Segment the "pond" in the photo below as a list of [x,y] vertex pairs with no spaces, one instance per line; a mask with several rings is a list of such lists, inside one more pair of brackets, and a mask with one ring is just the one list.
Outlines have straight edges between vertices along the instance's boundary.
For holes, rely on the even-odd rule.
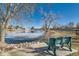
[[43,31],[38,31],[31,33],[32,32],[19,33],[13,33],[7,34],[5,38],[5,42],[9,44],[13,44],[26,42],[31,42],[37,40],[38,40],[43,37],[44,33]]

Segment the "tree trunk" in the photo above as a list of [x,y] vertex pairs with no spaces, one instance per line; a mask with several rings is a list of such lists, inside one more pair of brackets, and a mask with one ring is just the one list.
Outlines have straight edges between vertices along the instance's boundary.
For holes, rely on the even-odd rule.
[[5,25],[1,25],[0,28],[1,26],[0,31],[0,42],[5,43],[5,28],[2,27]]
[[48,30],[46,27],[44,31],[45,31],[43,38],[45,42],[48,38],[47,36]]

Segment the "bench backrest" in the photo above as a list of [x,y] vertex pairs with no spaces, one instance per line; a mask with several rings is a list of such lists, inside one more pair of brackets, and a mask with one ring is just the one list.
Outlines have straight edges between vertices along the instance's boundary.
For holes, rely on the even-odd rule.
[[56,38],[50,38],[48,41],[48,45],[50,46],[54,45]]
[[71,43],[71,37],[60,37],[56,38],[50,38],[48,41],[48,45],[52,46],[52,45],[56,44],[55,45],[59,44],[59,45]]
[[63,39],[63,43],[66,44],[70,43],[72,38],[70,37],[64,37]]

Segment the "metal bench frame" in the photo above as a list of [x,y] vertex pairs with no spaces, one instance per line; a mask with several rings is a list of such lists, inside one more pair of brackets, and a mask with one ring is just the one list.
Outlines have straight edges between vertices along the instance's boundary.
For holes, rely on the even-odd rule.
[[[48,51],[51,50],[53,51],[55,57],[56,55],[56,48],[57,48],[56,44],[58,44],[62,47],[61,48],[65,45],[63,44],[67,45],[67,46],[69,49],[69,51],[72,51],[71,46],[71,42],[72,38],[70,37],[60,37],[56,38],[49,38],[48,43]],[[61,41],[59,42],[61,43],[57,43],[57,40]],[[64,40],[65,40],[65,41],[64,42]]]

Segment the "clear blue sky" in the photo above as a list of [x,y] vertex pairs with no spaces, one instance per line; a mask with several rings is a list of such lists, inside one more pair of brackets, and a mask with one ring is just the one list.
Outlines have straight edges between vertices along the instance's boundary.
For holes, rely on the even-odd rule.
[[[72,3],[67,4],[69,3],[65,3],[61,4],[63,3],[57,4],[59,3],[55,4],[56,3],[53,4],[49,4],[51,8],[51,10],[52,12],[57,14],[61,16],[62,16],[57,22],[62,25],[65,24],[69,23],[70,22],[74,22],[75,23],[79,22],[79,4],[75,3],[77,4],[74,3],[70,4]],[[50,11],[47,5],[48,4],[37,4],[37,7],[34,14],[32,18],[33,19],[33,23],[26,24],[26,22],[24,23],[25,22],[22,23],[21,21],[20,25],[26,27],[32,27],[33,26],[38,27],[42,25],[40,11],[39,13],[39,8],[43,8],[45,10],[43,11],[49,12]],[[22,20],[26,21],[24,20],[27,20],[27,18],[25,14],[22,19]],[[19,22],[13,21],[12,24],[15,24]]]

